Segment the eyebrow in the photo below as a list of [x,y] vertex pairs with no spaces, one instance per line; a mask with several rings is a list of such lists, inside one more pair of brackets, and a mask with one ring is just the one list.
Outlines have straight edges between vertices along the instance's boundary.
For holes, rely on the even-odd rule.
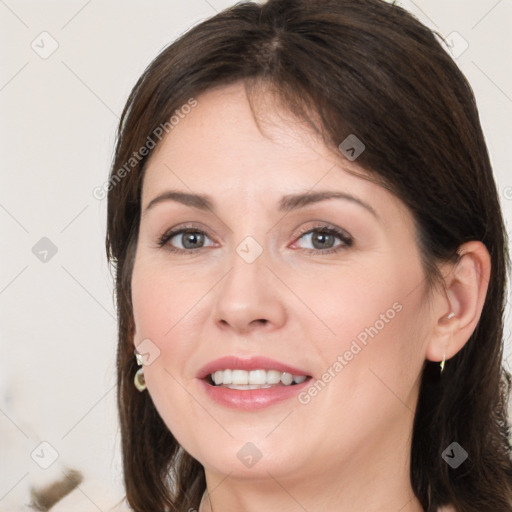
[[[319,191],[294,194],[283,196],[279,202],[279,211],[287,212],[305,207],[312,204],[331,199],[343,199],[357,204],[361,206],[371,213],[375,218],[380,219],[374,208],[357,197],[349,193],[336,191]],[[152,199],[144,210],[144,214],[158,204],[169,201],[177,202],[196,209],[215,211],[215,206],[213,201],[209,196],[202,194],[195,194],[172,190],[168,190]]]

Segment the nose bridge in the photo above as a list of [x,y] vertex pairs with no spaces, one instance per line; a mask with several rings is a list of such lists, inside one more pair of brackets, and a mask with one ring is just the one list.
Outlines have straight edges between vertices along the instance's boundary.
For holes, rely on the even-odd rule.
[[267,267],[269,263],[269,252],[263,242],[250,235],[245,235],[241,242],[235,246],[229,261],[230,269],[218,290],[215,309],[216,322],[229,325],[234,329],[240,332],[247,331],[257,324],[271,324],[279,327],[284,321],[284,313],[285,309],[280,296],[276,289],[275,277]]

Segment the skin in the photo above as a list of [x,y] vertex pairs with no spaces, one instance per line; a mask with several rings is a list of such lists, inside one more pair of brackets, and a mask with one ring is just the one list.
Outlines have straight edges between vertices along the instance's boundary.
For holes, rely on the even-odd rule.
[[[276,510],[283,512],[330,510],[357,512],[388,511],[415,512],[423,510],[412,491],[409,476],[411,434],[422,366],[425,360],[441,361],[446,350],[446,361],[464,346],[477,324],[483,306],[490,269],[489,253],[480,242],[470,242],[461,247],[465,254],[457,267],[443,266],[447,287],[429,296],[415,240],[413,219],[404,204],[384,188],[353,174],[367,172],[325,146],[306,125],[277,108],[270,95],[258,95],[259,117],[264,133],[256,125],[241,82],[209,91],[197,98],[198,104],[163,140],[151,156],[142,185],[142,215],[132,281],[135,347],[148,338],[159,353],[144,369],[148,391],[164,422],[186,451],[203,464],[213,509],[218,512]],[[307,370],[315,382],[324,375],[364,329],[375,324],[395,303],[402,308],[307,404],[293,399],[254,412],[226,408],[208,399],[195,376],[198,370],[209,361],[225,355],[264,355]],[[330,199],[285,214],[277,209],[282,195],[309,191],[330,190],[352,193],[374,209],[378,218],[354,201]],[[207,233],[197,254],[187,254],[181,234],[171,239],[179,254],[157,246],[157,239],[166,231],[189,224]],[[151,200],[168,189],[210,195],[216,209],[203,211],[174,201],[162,202],[145,211]],[[336,237],[327,242],[343,249],[330,255],[310,233],[299,237],[300,230],[327,224],[347,231],[355,242],[349,247]],[[235,252],[238,245],[250,234],[264,250],[254,262],[248,263]],[[236,453],[249,441],[263,454],[252,468],[242,464]],[[201,512],[210,510],[209,500],[203,499]]]

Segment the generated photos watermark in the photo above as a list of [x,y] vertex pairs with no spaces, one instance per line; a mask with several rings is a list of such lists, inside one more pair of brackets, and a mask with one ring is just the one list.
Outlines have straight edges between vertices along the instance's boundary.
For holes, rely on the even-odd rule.
[[399,302],[395,302],[385,313],[381,313],[378,320],[375,321],[373,325],[362,330],[351,343],[350,348],[341,355],[338,355],[336,360],[330,365],[320,378],[316,380],[306,389],[298,394],[298,400],[301,404],[306,405],[324,389],[328,383],[332,381],[350,362],[358,354],[368,345],[369,337],[372,339],[380,333],[390,321],[394,319],[396,315],[402,311],[403,307]]
[[94,198],[98,200],[104,199],[109,191],[113,188],[142,161],[157,144],[156,138],[160,142],[165,134],[167,134],[179,124],[180,120],[185,118],[198,104],[197,99],[191,98],[177,110],[176,110],[169,120],[161,124],[154,129],[151,135],[146,138],[146,143],[131,155],[121,168],[111,175],[108,180],[104,182],[101,186],[96,186],[92,192]]

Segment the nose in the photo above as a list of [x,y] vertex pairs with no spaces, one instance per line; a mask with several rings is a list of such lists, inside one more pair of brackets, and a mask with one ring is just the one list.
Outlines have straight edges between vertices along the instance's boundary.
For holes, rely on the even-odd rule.
[[282,327],[286,320],[286,309],[282,299],[282,285],[267,265],[267,261],[263,254],[251,263],[244,260],[239,254],[235,253],[232,258],[232,264],[228,273],[215,289],[217,294],[214,309],[214,319],[219,328],[226,330],[231,329],[238,335],[247,334],[258,329],[269,331]]

